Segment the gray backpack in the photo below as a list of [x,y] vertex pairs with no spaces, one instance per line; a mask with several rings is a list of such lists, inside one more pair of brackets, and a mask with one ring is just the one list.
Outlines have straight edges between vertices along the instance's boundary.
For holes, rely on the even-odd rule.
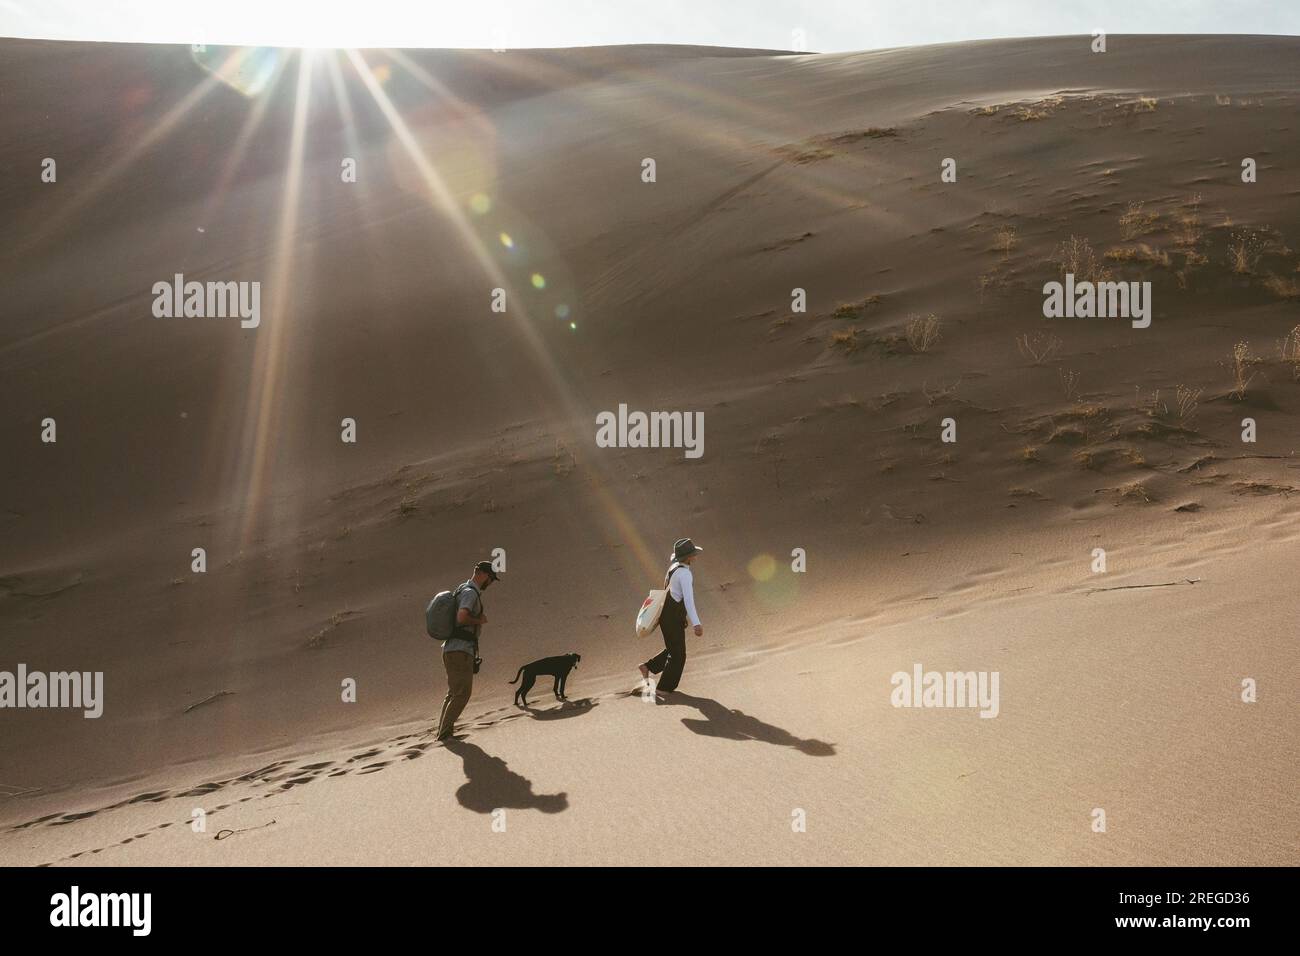
[[461,584],[453,591],[444,590],[431,599],[425,609],[426,631],[431,638],[438,641],[445,641],[454,635],[456,628],[456,621],[459,604],[459,595],[466,584]]

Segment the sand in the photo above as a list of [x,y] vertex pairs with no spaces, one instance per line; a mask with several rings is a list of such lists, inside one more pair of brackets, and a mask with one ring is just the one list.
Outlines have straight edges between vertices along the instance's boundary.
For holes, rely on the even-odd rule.
[[[252,99],[206,77],[184,48],[3,41],[4,138],[0,262],[0,667],[104,672],[105,713],[0,709],[0,859],[12,864],[1293,864],[1297,862],[1296,427],[1300,387],[1281,345],[1297,323],[1296,39],[1260,37],[1112,37],[1104,55],[1074,36],[830,55],[656,47],[561,51],[363,53],[368,82],[345,53],[290,59],[271,91]],[[439,746],[430,732],[445,686],[436,646],[423,632],[423,604],[499,547],[508,567],[487,598],[484,663],[459,741]],[[680,694],[643,702],[635,667],[659,646],[632,636],[633,615],[682,534],[706,547],[695,571],[705,635],[693,638]],[[1041,293],[1070,237],[1084,238],[1112,278],[1153,283],[1151,328],[1116,319],[1043,319]],[[153,317],[151,286],[185,278],[263,282],[261,320]],[[704,412],[706,449],[597,447],[596,414],[628,408]],[[998,673],[999,709],[893,707],[891,676],[923,670]],[[579,651],[565,704],[540,681],[525,712],[506,682],[526,660]],[[908,319],[936,315],[941,337],[922,352],[907,340]],[[1236,343],[1250,346],[1243,389],[1229,368]],[[57,420],[57,444],[39,441],[44,417]],[[45,156],[58,161],[57,183],[39,181]],[[1244,156],[1257,160],[1258,182],[1240,182]],[[342,158],[356,158],[357,182],[340,180]]]

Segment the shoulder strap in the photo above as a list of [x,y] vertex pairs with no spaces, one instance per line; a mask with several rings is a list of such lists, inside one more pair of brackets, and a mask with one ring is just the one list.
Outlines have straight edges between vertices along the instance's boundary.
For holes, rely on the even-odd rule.
[[[454,605],[457,609],[453,616],[453,635],[460,631],[461,625],[454,619],[458,616],[459,600],[459,595],[466,589],[470,589],[474,590],[481,600],[481,593],[473,586],[472,582],[467,581],[460,584],[452,591]],[[477,646],[477,638],[470,638],[476,644]]]
[[678,563],[674,563],[670,568],[665,578],[665,589],[669,588],[671,581],[672,575],[685,566],[685,565]]

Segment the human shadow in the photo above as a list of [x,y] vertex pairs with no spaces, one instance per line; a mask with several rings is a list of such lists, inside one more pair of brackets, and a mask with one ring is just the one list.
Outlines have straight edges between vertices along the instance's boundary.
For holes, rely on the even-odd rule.
[[539,721],[549,721],[566,719],[581,716],[590,712],[598,704],[592,698],[584,698],[583,699],[562,701],[559,707],[554,707],[543,710],[537,710],[530,705],[524,709],[531,719]]
[[706,719],[683,718],[682,723],[693,732],[705,736],[734,740],[753,740],[780,746],[791,747],[809,756],[833,756],[836,752],[833,744],[821,740],[800,738],[781,728],[767,723],[740,710],[728,708],[716,700],[688,695],[679,691],[667,692],[659,706],[685,705],[696,708]]
[[532,781],[511,770],[503,759],[489,754],[474,744],[451,738],[444,742],[445,748],[461,757],[467,781],[457,789],[456,797],[462,806],[475,812],[488,814],[499,808],[522,809],[535,809],[545,813],[557,813],[568,809],[567,793],[534,794]]

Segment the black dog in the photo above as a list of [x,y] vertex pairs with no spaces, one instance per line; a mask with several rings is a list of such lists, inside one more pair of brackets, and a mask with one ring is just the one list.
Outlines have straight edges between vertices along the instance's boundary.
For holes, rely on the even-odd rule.
[[565,687],[569,671],[576,667],[580,657],[576,652],[567,655],[544,658],[522,666],[516,674],[516,678],[508,683],[515,684],[523,674],[523,680],[515,695],[516,706],[522,699],[523,706],[527,706],[526,693],[533,688],[537,676],[545,674],[554,677],[553,690],[557,700],[565,700]]

